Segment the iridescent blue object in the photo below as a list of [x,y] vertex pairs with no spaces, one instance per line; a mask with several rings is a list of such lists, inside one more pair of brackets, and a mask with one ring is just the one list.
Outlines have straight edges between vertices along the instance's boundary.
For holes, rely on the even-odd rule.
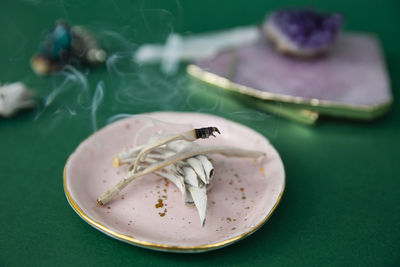
[[64,66],[69,65],[80,67],[81,66],[92,66],[104,63],[107,56],[106,52],[101,48],[93,34],[88,30],[81,26],[74,26],[70,27],[66,22],[58,21],[51,31],[46,35],[44,39],[40,44],[37,53],[34,54],[31,59],[31,65],[34,71],[39,75],[46,75],[61,70]]
[[297,45],[298,47],[308,49],[317,49],[331,45],[334,41],[343,23],[343,18],[340,14],[334,13],[322,13],[309,9],[284,9],[279,11],[275,12],[270,15],[270,19],[281,32],[288,37],[288,39]]
[[72,34],[70,28],[67,24],[62,22],[58,22],[52,31],[47,34],[44,41],[40,44],[39,49],[39,54],[45,57],[55,61],[62,60],[71,49],[72,43]]

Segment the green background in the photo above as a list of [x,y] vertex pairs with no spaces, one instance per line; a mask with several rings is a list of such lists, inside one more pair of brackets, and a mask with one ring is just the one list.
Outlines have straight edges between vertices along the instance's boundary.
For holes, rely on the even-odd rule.
[[[182,1],[118,1],[46,0],[6,1],[0,1],[0,83],[22,81],[36,91],[40,105],[34,110],[24,112],[11,119],[0,119],[0,266],[68,266],[157,265],[164,266],[187,265],[231,266],[235,265],[304,266],[400,266],[400,162],[398,154],[400,147],[400,110],[397,104],[400,84],[400,37],[398,28],[400,24],[400,2],[396,1]],[[220,250],[194,255],[163,253],[135,247],[113,239],[94,229],[78,217],[67,203],[62,186],[62,171],[69,154],[96,129],[105,126],[112,116],[119,114],[134,114],[159,110],[190,111],[212,113],[248,125],[266,136],[281,154],[287,173],[286,190],[281,202],[271,218],[262,228],[248,238]],[[165,77],[154,67],[138,66],[131,61],[132,52],[143,42],[162,42],[171,31],[187,34],[222,29],[261,22],[267,12],[280,6],[310,5],[326,10],[342,12],[346,17],[346,29],[375,32],[382,40],[393,90],[394,106],[385,117],[370,123],[324,118],[313,127],[299,125],[241,104],[219,92],[211,94],[199,85],[188,83],[183,67],[178,75]],[[89,27],[97,34],[112,57],[107,66],[90,70],[81,68],[78,73],[66,72],[47,78],[41,78],[34,75],[29,66],[29,59],[48,30],[59,18]],[[94,113],[91,108],[95,89],[101,87],[105,93]],[[58,94],[51,102],[49,96],[55,89]]]

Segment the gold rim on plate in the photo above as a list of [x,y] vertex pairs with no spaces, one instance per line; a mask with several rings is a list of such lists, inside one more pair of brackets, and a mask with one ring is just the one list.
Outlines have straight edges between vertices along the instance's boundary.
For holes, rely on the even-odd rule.
[[161,251],[176,252],[204,252],[224,247],[240,240],[248,236],[257,230],[269,219],[281,200],[286,186],[286,172],[282,163],[283,175],[283,187],[274,205],[261,222],[244,233],[226,240],[214,243],[196,246],[180,246],[154,243],[137,239],[133,237],[119,233],[94,220],[87,215],[75,201],[68,190],[66,169],[70,158],[69,156],[64,167],[63,176],[63,186],[66,197],[70,205],[77,214],[90,225],[100,231],[118,240],[137,246]]

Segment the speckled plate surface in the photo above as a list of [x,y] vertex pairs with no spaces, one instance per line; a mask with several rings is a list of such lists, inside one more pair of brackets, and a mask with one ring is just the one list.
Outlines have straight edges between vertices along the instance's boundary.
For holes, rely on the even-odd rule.
[[[186,252],[201,252],[226,246],[251,234],[265,223],[276,207],[283,193],[285,184],[285,172],[280,156],[267,139],[258,133],[242,125],[216,116],[194,113],[157,112],[139,115],[115,122],[100,130],[82,142],[70,156],[64,169],[64,190],[69,203],[81,218],[97,229],[112,237],[138,246],[165,251]],[[213,187],[208,193],[208,212],[205,226],[201,227],[199,218],[195,207],[185,206],[180,193],[175,185],[156,175],[148,175],[134,181],[123,190],[117,198],[104,207],[97,206],[96,198],[121,179],[128,171],[126,167],[113,168],[112,163],[113,157],[125,147],[131,147],[136,133],[150,118],[173,123],[189,123],[196,127],[217,126],[222,134],[215,138],[199,141],[209,144],[221,144],[265,151],[268,156],[263,160],[228,158],[218,155],[210,156],[214,162],[215,176]]]

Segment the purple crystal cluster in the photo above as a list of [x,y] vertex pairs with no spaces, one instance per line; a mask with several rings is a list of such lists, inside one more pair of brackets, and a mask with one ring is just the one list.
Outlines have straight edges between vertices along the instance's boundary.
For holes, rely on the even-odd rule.
[[[292,42],[293,46],[301,49],[318,51],[326,48],[332,45],[340,31],[343,21],[343,17],[337,13],[323,13],[310,9],[282,9],[271,14],[268,19],[267,24],[272,25],[279,34],[281,38],[285,38],[285,42]],[[281,40],[273,40],[278,42]]]

